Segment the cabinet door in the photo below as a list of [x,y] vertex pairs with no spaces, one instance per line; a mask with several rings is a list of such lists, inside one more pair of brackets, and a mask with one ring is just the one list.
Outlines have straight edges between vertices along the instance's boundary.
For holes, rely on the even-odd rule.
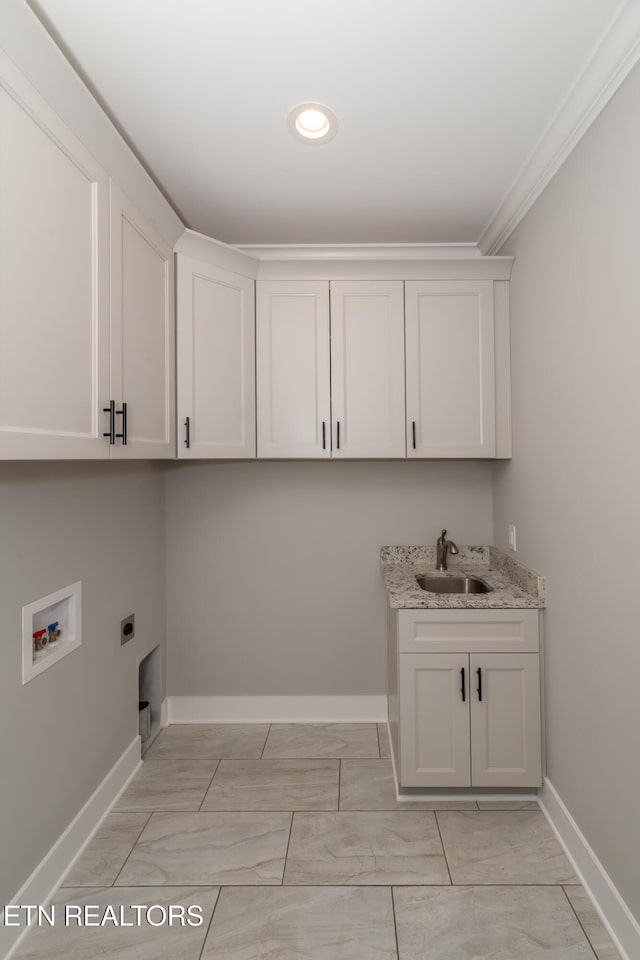
[[0,53],[0,300],[0,458],[11,459],[108,458],[108,441],[102,437],[108,418],[101,410],[108,405],[109,335],[109,233],[108,178],[100,166],[10,62]]
[[463,457],[491,458],[495,456],[495,406],[493,288],[492,281],[408,281],[405,285],[406,307],[407,431],[407,456],[448,458]]
[[384,458],[405,457],[404,330],[404,312],[403,285],[401,281],[348,282],[331,281],[331,367],[332,457]]
[[178,367],[178,458],[252,459],[256,453],[255,426],[255,297],[253,280],[179,254],[177,287]]
[[468,654],[403,654],[399,656],[400,720],[400,785],[404,787],[413,786],[469,786],[471,782],[470,769],[470,743]]
[[111,399],[115,401],[118,439],[111,447],[112,458],[172,458],[175,447],[174,343],[175,337],[173,273],[173,250],[155,232],[115,183],[111,181],[111,337],[110,368]]
[[540,666],[538,654],[472,654],[470,660],[472,685],[471,710],[472,780],[473,786],[541,786]]
[[257,436],[258,456],[262,458],[328,458],[331,452],[330,413],[329,286],[327,281],[258,281],[256,286],[257,300],[256,324],[257,404]]

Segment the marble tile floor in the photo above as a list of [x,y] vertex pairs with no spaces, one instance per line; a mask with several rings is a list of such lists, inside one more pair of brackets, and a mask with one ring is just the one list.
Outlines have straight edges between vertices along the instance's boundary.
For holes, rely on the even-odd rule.
[[[146,755],[143,766],[65,878],[53,901],[62,913],[66,905],[91,905],[100,917],[110,905],[130,920],[135,904],[155,907],[134,925],[33,927],[11,960],[191,960],[544,960],[616,960],[618,955],[536,803],[512,801],[396,801],[386,727],[374,724],[179,725],[163,730]],[[184,911],[195,906],[198,924],[184,923]],[[158,923],[171,907],[179,918],[175,923]]]

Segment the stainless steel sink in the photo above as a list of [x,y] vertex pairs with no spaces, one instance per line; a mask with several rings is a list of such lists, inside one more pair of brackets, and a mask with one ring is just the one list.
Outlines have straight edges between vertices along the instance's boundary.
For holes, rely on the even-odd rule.
[[416,580],[420,587],[427,592],[440,593],[451,593],[472,594],[492,592],[493,588],[480,579],[471,577],[436,577],[425,575],[420,576],[416,576]]

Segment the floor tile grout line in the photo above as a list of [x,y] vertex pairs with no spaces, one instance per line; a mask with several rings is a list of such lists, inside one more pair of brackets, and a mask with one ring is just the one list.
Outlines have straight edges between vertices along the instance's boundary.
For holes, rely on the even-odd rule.
[[220,767],[222,760],[217,760],[215,768],[207,787],[204,792],[202,800],[198,808],[198,812],[202,812],[202,807],[205,801],[211,787],[213,781]]
[[382,759],[381,749],[380,736],[379,724],[377,722],[376,725],[376,732],[378,744],[378,752],[379,756],[378,759]]
[[444,858],[449,878],[449,882],[451,886],[453,886],[453,882],[448,860],[437,814],[437,811],[433,811],[436,824]]
[[598,960],[598,954],[577,911],[568,895],[564,885],[561,886],[565,897],[579,925],[582,930],[587,941],[596,959]]
[[[216,814],[250,813],[257,814],[302,812],[315,814],[342,813],[374,814],[379,813],[398,813],[416,815],[428,813],[461,813],[476,812],[471,810],[452,810],[448,808],[431,807],[426,809],[415,809],[400,807],[383,806],[375,807],[337,807],[333,804],[323,807],[310,807],[288,804],[281,807],[233,807],[204,809],[168,808],[161,808],[153,807],[114,811],[120,814],[146,814],[150,816],[154,814],[162,815],[207,813]],[[572,884],[567,881],[562,881],[563,884],[571,886],[580,884]]]
[[[218,762],[223,760],[232,761],[255,761],[274,762],[298,760],[302,761],[323,760],[361,760],[390,762],[390,758],[382,758],[372,754],[348,756],[341,756],[334,753],[315,753],[307,755],[296,754],[289,756],[266,757],[262,756],[204,756],[200,755],[163,757],[159,758],[149,758],[160,762],[185,761],[192,760]],[[203,780],[208,778],[201,777],[189,778]],[[265,741],[263,752],[267,745]]]
[[153,815],[152,811],[147,817],[142,827],[138,833],[134,842],[116,876],[110,885],[112,888],[116,885],[118,880],[139,840],[150,821]]
[[264,759],[264,754],[269,737],[273,724],[269,723],[263,746],[259,760],[260,759]]
[[396,949],[396,956],[397,960],[399,960],[400,956],[400,951],[399,944],[397,927],[396,910],[394,892],[394,888],[392,884],[389,888],[390,889],[392,908],[392,912],[394,928],[395,943]]
[[289,833],[285,855],[284,859],[282,875],[280,886],[284,887],[284,881],[286,870],[292,833],[293,826],[293,822],[295,811],[291,811],[291,817]]
[[[382,882],[378,883],[350,883],[342,882],[323,883],[310,881],[293,884],[296,888],[325,889],[329,887],[338,887],[368,889],[386,887],[411,887],[444,889],[452,887],[456,889],[469,888],[489,889],[518,888],[528,888],[532,886],[537,888],[558,889],[564,884],[542,883],[535,884],[525,883],[468,883],[454,884],[429,882],[420,884],[412,880],[399,883]],[[245,883],[235,882],[227,883],[218,881],[186,882],[173,881],[163,884],[157,882],[121,884],[118,891],[129,888],[142,889],[165,890],[177,887],[192,888],[228,888],[237,889],[256,888],[267,888],[276,889],[282,885],[278,883]],[[94,882],[88,886],[75,884],[64,889],[93,890],[111,889],[108,884]]]
[[215,915],[222,893],[222,887],[219,885],[217,895],[213,907],[211,916],[202,944],[202,946],[198,955],[198,960],[202,960],[207,940],[209,936]]
[[342,758],[338,762],[338,807],[337,809],[339,813],[342,809],[341,806],[342,801],[341,796],[342,768]]
[[[384,880],[374,883],[353,883],[342,880],[336,882],[324,883],[308,881],[284,884],[279,881],[264,883],[228,883],[214,879],[203,881],[171,881],[164,884],[146,882],[142,883],[124,883],[117,886],[95,882],[89,885],[74,884],[69,886],[61,886],[57,890],[72,889],[83,890],[112,889],[119,891],[126,889],[153,889],[164,890],[177,887],[202,888],[210,888],[214,887],[239,889],[254,888],[262,888],[273,889],[293,887],[298,888],[305,887],[323,889],[329,887],[337,887],[369,889],[378,889],[391,886],[398,888],[432,887],[440,889],[491,888],[501,889],[510,888],[540,888],[557,889],[564,884],[544,882],[494,883],[439,883],[432,881],[428,883],[422,883],[415,880],[389,882]],[[431,859],[436,857],[443,859],[438,855],[424,855]]]

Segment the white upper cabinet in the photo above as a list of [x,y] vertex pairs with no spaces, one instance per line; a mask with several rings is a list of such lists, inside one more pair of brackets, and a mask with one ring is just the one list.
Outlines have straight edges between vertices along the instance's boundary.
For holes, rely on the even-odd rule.
[[329,287],[328,281],[258,281],[256,288],[256,351],[258,456],[262,458],[328,458],[331,454],[330,392]]
[[496,454],[493,284],[492,280],[406,281],[406,362],[407,452],[409,457],[466,458],[493,458]]
[[405,456],[404,327],[403,285],[401,281],[332,281],[330,285],[331,297],[331,385],[332,425],[332,456],[351,458],[392,458]]
[[178,458],[252,459],[256,454],[255,421],[255,295],[254,280],[178,253],[177,301],[178,305]]
[[404,399],[404,336],[403,285],[401,281],[257,281],[257,378],[258,456],[280,458],[386,458],[405,457]]
[[0,55],[0,322],[0,459],[108,458],[110,449],[102,434],[107,428],[107,416],[102,411],[109,399],[109,211],[107,174],[4,55]]
[[126,199],[117,185],[111,181],[111,314],[110,399],[115,403],[115,443],[110,447],[113,458],[171,458],[175,447],[174,425],[175,343],[173,250],[153,230],[132,204]]

